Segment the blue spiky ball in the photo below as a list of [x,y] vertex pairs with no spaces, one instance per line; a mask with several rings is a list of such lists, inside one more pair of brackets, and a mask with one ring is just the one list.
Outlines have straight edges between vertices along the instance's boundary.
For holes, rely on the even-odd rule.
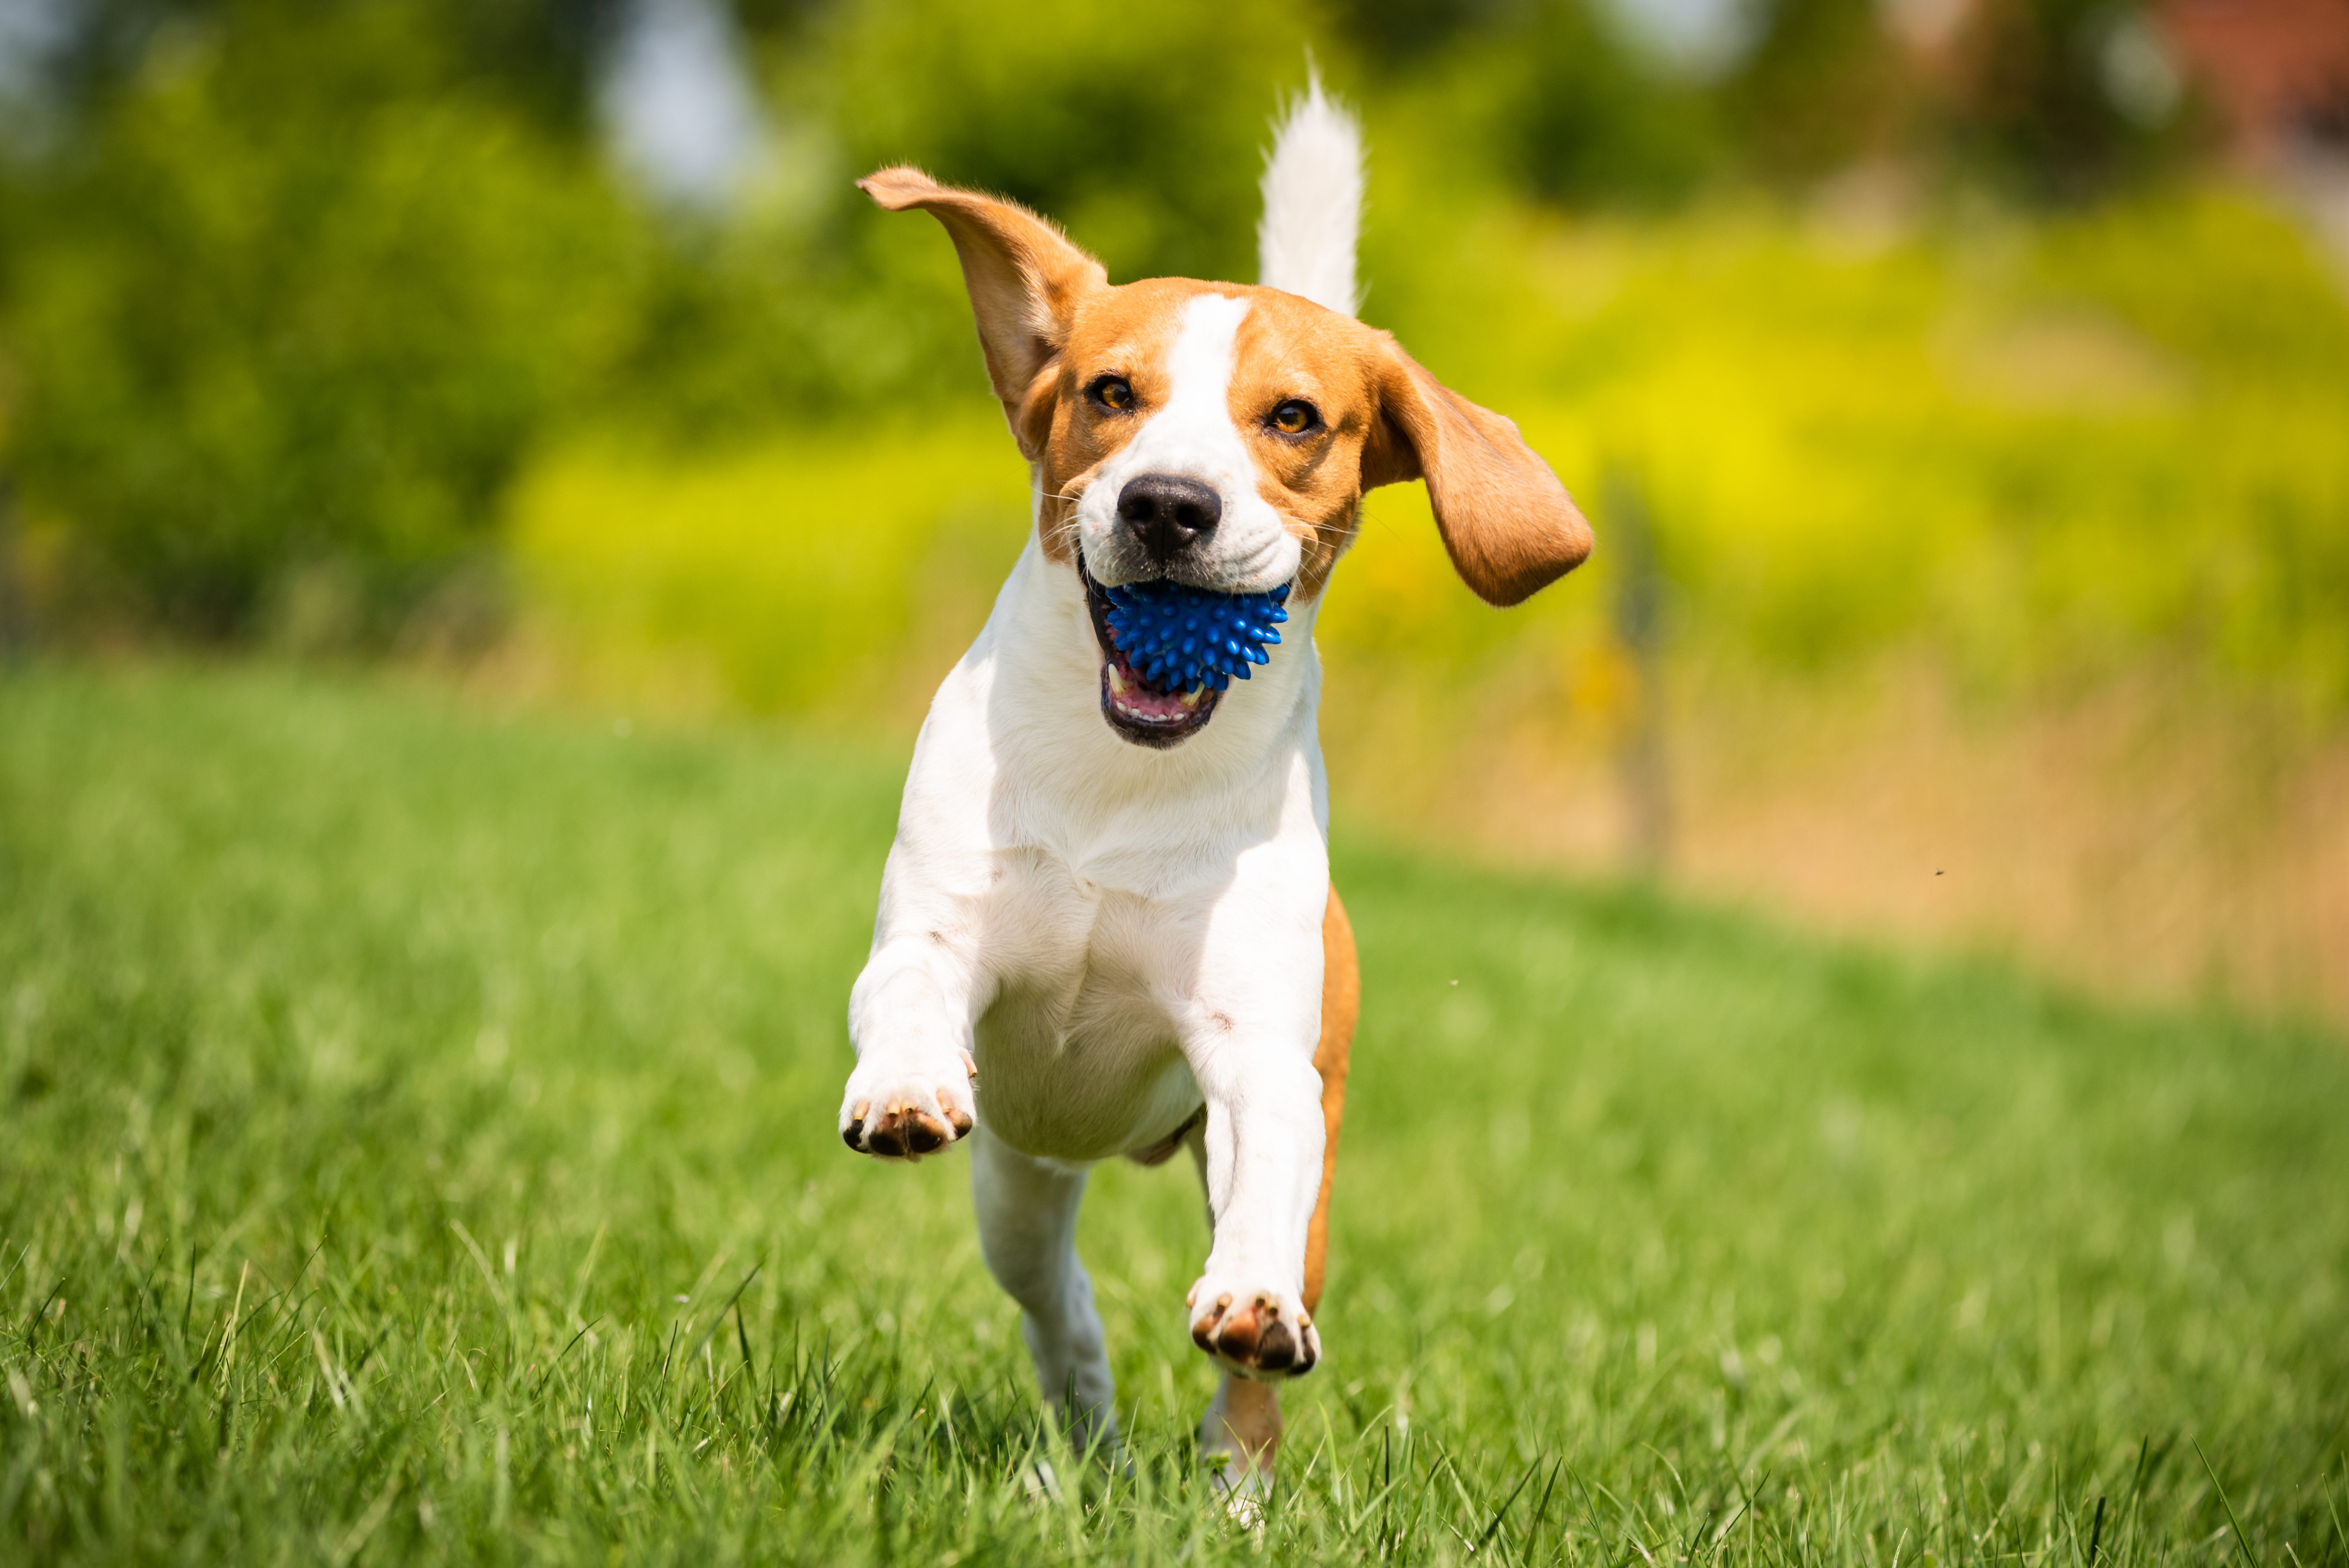
[[1290,590],[1286,583],[1266,593],[1226,595],[1164,579],[1107,587],[1109,624],[1120,650],[1142,678],[1158,689],[1180,692],[1206,684],[1224,690],[1234,675],[1244,680],[1251,677],[1251,665],[1268,663],[1266,645],[1282,641],[1277,626],[1289,618],[1282,606]]

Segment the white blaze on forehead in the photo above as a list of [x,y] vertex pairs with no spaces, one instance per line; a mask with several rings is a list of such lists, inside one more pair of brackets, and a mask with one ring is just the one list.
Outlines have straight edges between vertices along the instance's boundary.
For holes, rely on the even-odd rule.
[[1179,310],[1176,331],[1163,365],[1164,401],[1149,415],[1133,440],[1107,466],[1102,476],[1117,487],[1142,474],[1164,474],[1195,480],[1214,488],[1223,500],[1227,525],[1255,490],[1252,457],[1232,419],[1228,397],[1235,370],[1237,331],[1251,306],[1247,299],[1203,294],[1185,301]]
[[1247,459],[1230,418],[1229,390],[1235,368],[1237,333],[1251,304],[1244,298],[1204,294],[1186,302],[1182,308],[1177,334],[1166,364],[1171,387],[1166,405],[1148,421],[1137,444],[1159,442],[1196,449],[1202,457],[1213,449],[1235,479]]

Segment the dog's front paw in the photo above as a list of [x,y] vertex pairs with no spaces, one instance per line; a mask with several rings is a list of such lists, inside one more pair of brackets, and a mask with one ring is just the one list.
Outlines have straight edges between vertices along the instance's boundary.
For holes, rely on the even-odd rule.
[[931,1070],[894,1063],[861,1064],[849,1081],[838,1123],[843,1140],[851,1150],[882,1158],[912,1160],[950,1145],[971,1131],[975,1116],[975,1065],[966,1052]]
[[1191,1335],[1194,1342],[1223,1366],[1245,1377],[1265,1380],[1302,1376],[1316,1365],[1322,1355],[1318,1331],[1298,1297],[1288,1292],[1221,1281],[1212,1274],[1195,1284],[1187,1299],[1191,1311]]

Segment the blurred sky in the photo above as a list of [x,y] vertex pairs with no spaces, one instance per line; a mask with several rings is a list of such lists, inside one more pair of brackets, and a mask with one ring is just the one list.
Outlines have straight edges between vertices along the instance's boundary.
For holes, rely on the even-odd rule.
[[1736,63],[1757,38],[1759,19],[1754,7],[1741,0],[1607,0],[1608,8],[1628,36],[1669,69],[1700,79],[1714,76]]
[[689,209],[712,210],[724,206],[756,170],[767,141],[764,117],[746,65],[731,13],[718,0],[634,0],[624,15],[604,67],[597,98],[610,143],[622,168],[658,196]]
[[0,146],[16,145],[38,135],[44,119],[42,98],[45,64],[70,37],[70,0],[0,0]]

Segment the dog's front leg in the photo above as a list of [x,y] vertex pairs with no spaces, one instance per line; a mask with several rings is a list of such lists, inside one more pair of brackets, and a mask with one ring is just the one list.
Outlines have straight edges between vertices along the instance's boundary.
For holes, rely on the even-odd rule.
[[1212,1247],[1202,1275],[1187,1297],[1193,1340],[1229,1370],[1256,1380],[1301,1376],[1320,1359],[1320,1341],[1303,1302],[1306,1243],[1321,1174],[1324,1133],[1319,1079],[1311,1061],[1311,1037],[1255,1037],[1225,1015],[1215,1014],[1185,1049],[1207,1109],[1201,1152],[1213,1227]]
[[[974,964],[934,923],[929,928],[878,941],[851,995],[850,1034],[858,1059],[847,1083],[839,1116],[840,1135],[852,1150],[885,1158],[914,1159],[948,1145],[970,1132],[975,1120],[975,1063],[971,1050],[974,1020],[986,1001]],[[885,886],[885,930],[891,900]]]

